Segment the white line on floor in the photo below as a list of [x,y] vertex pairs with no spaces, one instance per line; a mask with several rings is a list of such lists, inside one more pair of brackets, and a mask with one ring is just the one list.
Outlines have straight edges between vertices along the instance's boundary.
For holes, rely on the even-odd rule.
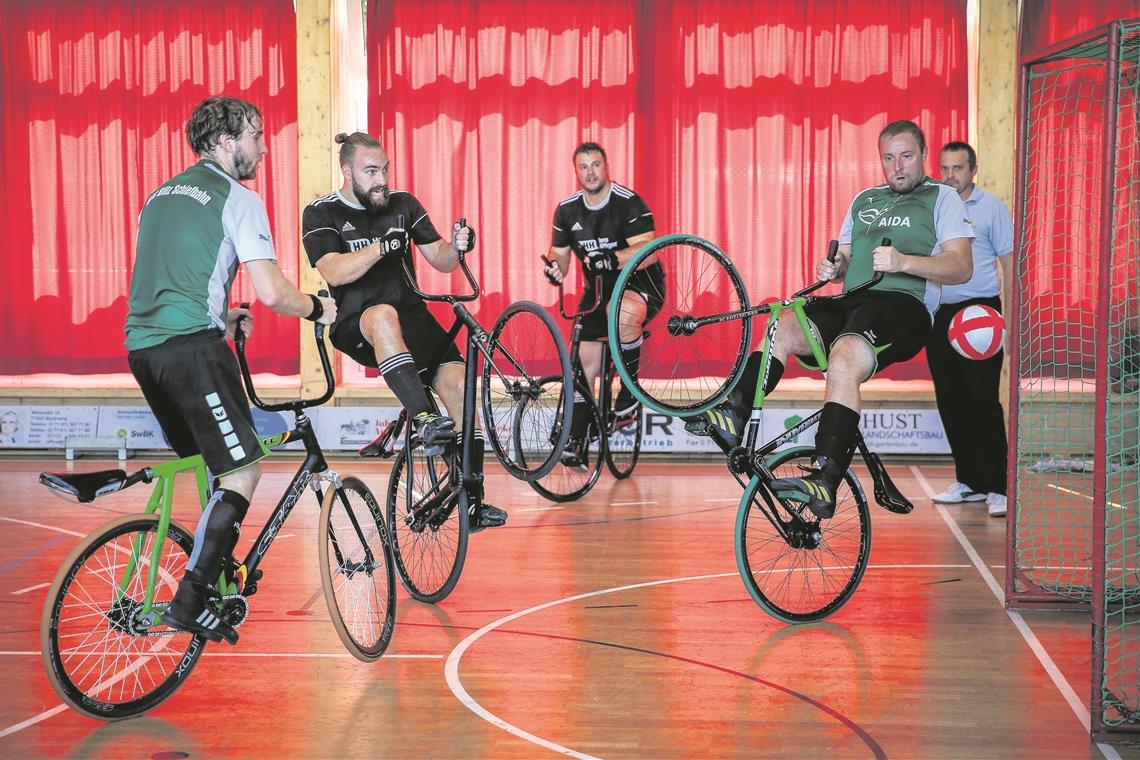
[[564,507],[559,505],[551,505],[553,506],[548,506],[528,508],[515,508],[511,511],[518,512],[534,512],[558,510],[564,509]]
[[[255,658],[303,658],[332,659],[353,658],[348,652],[315,652],[305,653],[263,652],[221,652],[207,651],[201,656],[206,657]],[[436,660],[443,659],[443,654],[413,654],[385,653],[380,659],[413,659]],[[41,657],[41,652],[37,650],[0,650],[0,656],[26,656]]]
[[29,592],[35,590],[42,588],[48,587],[52,584],[49,582],[45,582],[14,591],[10,592],[13,595],[21,595]]
[[[1090,713],[1022,616],[1016,611],[1007,609],[1006,613],[1037,658],[1062,696],[1088,733],[1092,724]],[[941,505],[933,502],[934,490],[917,466],[911,465],[910,469],[922,489],[970,559],[988,587],[1002,606],[1005,602],[1003,589],[948,511]],[[1120,756],[1110,744],[1098,743],[1098,747],[1107,760],[1120,760]]]

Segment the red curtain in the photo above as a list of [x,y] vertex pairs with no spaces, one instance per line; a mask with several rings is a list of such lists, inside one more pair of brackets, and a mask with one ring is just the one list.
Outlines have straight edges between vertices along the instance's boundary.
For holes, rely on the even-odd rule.
[[[185,123],[194,106],[209,95],[226,94],[251,100],[262,110],[270,153],[252,187],[266,200],[282,270],[297,281],[298,227],[295,18],[292,3],[284,0],[230,0],[226,3],[154,3],[37,0],[5,3],[0,38],[0,128],[4,158],[0,165],[8,235],[0,259],[9,283],[0,302],[0,321],[9,328],[0,360],[0,374],[127,372],[123,331],[138,216],[142,202],[154,188],[196,160],[185,139]],[[292,375],[298,371],[298,323],[258,310],[259,330],[249,346],[255,369]],[[252,300],[252,289],[239,280],[233,299]]]
[[1050,44],[1118,19],[1140,18],[1140,0],[1022,0],[1020,27],[1020,51],[1023,55]]
[[[926,132],[930,149],[928,171],[936,173],[938,147],[967,135],[966,0],[892,0],[803,4],[774,0],[727,0],[696,3],[646,0],[378,1],[369,4],[370,126],[389,150],[395,185],[418,195],[441,230],[465,215],[481,233],[476,268],[487,295],[476,304],[485,325],[509,302],[525,297],[553,307],[554,293],[542,278],[538,256],[549,248],[551,216],[558,201],[577,189],[569,155],[577,143],[592,138],[607,147],[613,180],[630,186],[645,198],[655,216],[658,235],[683,231],[711,239],[737,260],[753,302],[789,293],[805,284],[838,229],[851,198],[863,187],[883,181],[877,158],[876,133],[892,119],[914,118]],[[928,376],[922,358],[887,372],[897,378]],[[434,288],[458,287],[456,276],[430,275],[423,279]]]

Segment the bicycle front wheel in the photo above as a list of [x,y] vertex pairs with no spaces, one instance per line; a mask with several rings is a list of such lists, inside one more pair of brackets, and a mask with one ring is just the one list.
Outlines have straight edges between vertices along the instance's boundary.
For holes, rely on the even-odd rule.
[[[705,411],[720,402],[740,379],[751,345],[751,317],[739,313],[750,306],[743,281],[728,256],[711,243],[693,235],[671,235],[653,240],[622,267],[611,298],[607,319],[610,351],[623,382],[639,400],[655,411],[674,416],[692,416]],[[662,305],[659,313],[650,321],[641,348],[637,375],[634,379],[620,352],[620,335],[643,331],[641,311],[623,310],[623,303]],[[658,262],[664,271],[663,282],[643,274],[642,266]]]
[[[43,663],[52,687],[73,709],[99,720],[116,720],[141,715],[164,701],[184,682],[206,647],[205,638],[175,631],[158,622],[162,611],[169,605],[182,578],[193,547],[193,534],[171,521],[164,536],[158,536],[158,515],[128,515],[107,523],[85,538],[64,561],[48,593],[41,623],[40,643]],[[155,541],[164,541],[158,562],[151,613],[142,613]]]
[[465,561],[469,533],[467,496],[464,489],[453,489],[450,470],[452,463],[452,455],[427,456],[422,446],[408,444],[398,453],[391,472],[387,505],[392,557],[402,585],[414,599],[435,604],[448,596],[457,583]]
[[[512,476],[527,481],[543,477],[556,465],[567,440],[573,398],[561,390],[572,387],[571,364],[565,344],[552,317],[541,306],[521,300],[509,306],[494,325],[484,351],[481,388],[484,428],[497,458]],[[544,378],[554,375],[561,382],[543,383]]]
[[[598,431],[603,430],[601,417],[588,389],[578,384],[575,391],[585,397],[582,405],[573,409],[570,426],[574,426],[574,415],[583,414],[589,419],[584,428],[587,434],[579,445],[571,438],[567,445],[575,448],[576,461],[570,461],[563,457],[556,462],[550,471],[540,478],[529,482],[530,486],[543,497],[555,502],[566,502],[576,500],[590,491],[599,479],[603,457],[602,450],[603,444]],[[545,389],[551,384],[561,384],[561,377],[547,376],[541,383],[544,389],[540,396],[554,395],[555,391]],[[524,408],[524,417],[529,415]],[[559,431],[551,431],[553,436]]]
[[[811,622],[825,618],[845,604],[858,587],[868,564],[871,544],[871,526],[867,500],[857,479],[849,469],[837,490],[835,515],[831,518],[817,522],[805,509],[806,521],[795,518],[769,494],[758,476],[753,477],[745,490],[737,514],[734,541],[738,569],[746,587],[756,603],[773,617],[791,623]],[[818,453],[811,447],[800,447],[777,453],[770,459],[769,466],[775,478],[801,476],[811,468]]]
[[395,583],[382,510],[369,488],[358,478],[346,477],[339,488],[329,489],[322,502],[318,530],[320,571],[325,600],[336,632],[350,654],[362,661],[371,662],[382,656],[391,639],[395,621]]

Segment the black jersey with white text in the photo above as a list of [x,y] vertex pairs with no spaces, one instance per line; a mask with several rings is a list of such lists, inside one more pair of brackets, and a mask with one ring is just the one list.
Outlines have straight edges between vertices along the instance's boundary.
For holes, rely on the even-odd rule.
[[[589,252],[600,250],[617,252],[629,246],[629,238],[655,230],[653,216],[647,205],[639,195],[624,186],[611,182],[611,188],[605,199],[596,207],[589,207],[581,190],[560,202],[554,214],[552,241],[552,247],[570,247],[581,262]],[[610,293],[619,273],[611,272],[604,277],[605,292]]]
[[[302,239],[310,262],[314,267],[323,256],[355,252],[382,238],[388,229],[396,226],[398,216],[404,216],[404,226],[412,243],[419,245],[429,244],[441,239],[425,209],[412,194],[402,191],[391,191],[388,207],[377,211],[370,211],[350,200],[338,191],[312,201],[302,212]],[[385,256],[354,282],[331,287],[331,292],[337,303],[338,315],[332,330],[343,320],[377,304],[409,306],[422,300],[410,290],[404,272],[404,263],[414,275],[414,256],[410,247],[399,256]]]

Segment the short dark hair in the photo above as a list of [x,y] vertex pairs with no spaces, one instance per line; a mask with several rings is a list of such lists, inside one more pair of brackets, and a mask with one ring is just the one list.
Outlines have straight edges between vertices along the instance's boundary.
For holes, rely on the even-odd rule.
[[977,165],[976,153],[973,147],[964,141],[952,141],[947,143],[942,147],[940,152],[953,151],[966,151],[968,158],[968,165],[971,170],[975,169]]
[[341,166],[348,166],[352,161],[357,148],[361,147],[372,148],[382,148],[380,142],[369,134],[358,131],[351,133],[340,133],[335,136],[334,141],[341,146],[339,152],[339,160]]
[[880,132],[878,140],[880,142],[885,139],[903,134],[910,134],[914,136],[919,146],[921,152],[926,153],[926,143],[924,134],[917,124],[910,120],[897,120],[890,123]]
[[601,154],[604,160],[608,161],[605,150],[596,142],[588,141],[580,144],[574,151],[572,155],[572,160],[576,158],[576,156],[582,153],[597,152]]
[[230,97],[221,96],[205,99],[195,108],[187,122],[186,131],[188,143],[197,155],[201,155],[215,148],[224,134],[236,138],[240,136],[248,124],[257,127],[261,127],[262,117],[257,107],[247,101]]

